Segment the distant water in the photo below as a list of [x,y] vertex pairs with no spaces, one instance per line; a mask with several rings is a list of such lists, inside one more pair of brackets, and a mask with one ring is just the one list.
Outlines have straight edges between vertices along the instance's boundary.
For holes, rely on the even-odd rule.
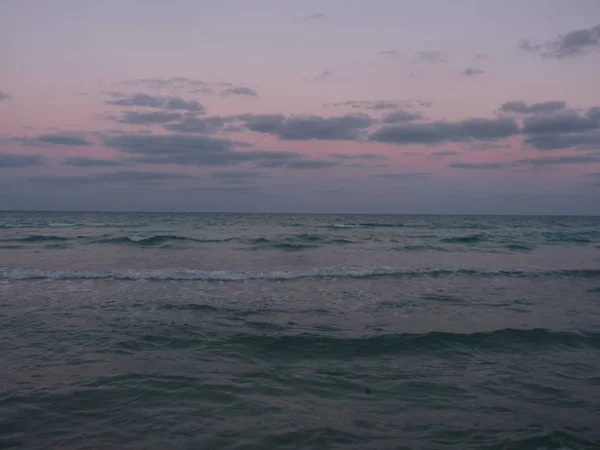
[[30,213],[0,212],[0,448],[47,449],[445,449],[600,449],[600,217],[513,217],[67,213]]

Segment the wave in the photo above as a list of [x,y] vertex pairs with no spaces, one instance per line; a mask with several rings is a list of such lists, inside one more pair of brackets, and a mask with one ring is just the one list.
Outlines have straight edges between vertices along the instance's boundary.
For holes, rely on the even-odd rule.
[[4,223],[0,224],[0,228],[11,229],[25,229],[29,228],[33,229],[54,228],[70,228],[79,227],[102,228],[137,228],[147,226],[145,223],[104,223],[82,222],[42,222],[40,223]]
[[270,239],[263,237],[252,239],[248,241],[250,244],[254,245],[253,249],[275,248],[285,250],[297,250],[317,248],[327,244],[350,244],[355,242],[349,239],[304,233],[302,234],[289,236],[277,239]]
[[227,281],[274,280],[283,281],[288,280],[330,278],[362,278],[390,276],[405,277],[428,276],[432,277],[462,275],[488,277],[543,278],[600,278],[600,269],[531,270],[489,269],[463,268],[428,268],[420,269],[383,266],[373,267],[328,267],[299,270],[245,271],[223,270],[212,271],[180,268],[146,270],[128,269],[102,270],[54,270],[8,267],[0,268],[0,279],[24,280],[41,279],[73,280],[78,279],[136,280]]
[[218,239],[198,238],[173,235],[150,235],[146,236],[142,235],[132,235],[130,236],[124,236],[101,239],[94,240],[92,243],[97,244],[124,244],[133,245],[152,246],[162,244],[173,241],[188,242],[211,243],[227,242],[232,239]]
[[39,242],[63,242],[68,240],[68,238],[64,237],[49,235],[30,235],[23,237],[2,239],[1,238],[0,242],[20,242],[24,243]]
[[584,244],[598,241],[600,238],[600,232],[594,231],[580,232],[543,232],[542,235],[546,242],[551,243],[563,243]]
[[600,349],[600,333],[556,331],[541,328],[533,329],[516,329],[509,328],[492,331],[462,334],[458,333],[441,332],[388,334],[356,338],[333,337],[307,333],[303,334],[274,336],[269,335],[241,333],[235,336],[232,343],[243,345],[249,349],[263,355],[277,353],[284,355],[309,355],[313,358],[377,357],[392,354],[421,354],[425,352],[451,350],[455,352],[465,351],[514,352],[516,348],[521,352],[560,347],[567,348],[587,348]]
[[328,228],[333,229],[356,228],[400,228],[406,226],[400,223],[382,222],[363,222],[361,223],[349,223],[337,224],[329,225]]
[[447,243],[463,243],[467,244],[472,243],[477,243],[485,241],[489,238],[484,234],[473,234],[475,235],[459,236],[446,238],[442,238],[441,241]]
[[510,250],[517,251],[531,251],[535,249],[535,247],[533,246],[523,244],[519,244],[513,243],[515,244],[506,244],[505,247]]
[[[448,252],[453,251],[443,247],[424,244],[421,245],[407,245],[394,247],[394,250],[410,252],[428,252],[432,251],[443,252]],[[391,242],[397,242],[399,241],[393,240]]]

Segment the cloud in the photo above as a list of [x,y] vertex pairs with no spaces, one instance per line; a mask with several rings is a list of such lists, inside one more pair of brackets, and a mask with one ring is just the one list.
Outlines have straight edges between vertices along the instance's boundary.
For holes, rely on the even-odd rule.
[[484,60],[488,59],[488,56],[484,54],[478,53],[474,55],[473,60]]
[[113,167],[122,166],[128,163],[123,161],[112,159],[102,159],[92,158],[84,156],[76,156],[63,159],[63,163],[67,165],[78,167]]
[[151,183],[159,181],[178,180],[193,178],[192,176],[186,174],[171,172],[149,171],[120,171],[116,172],[86,176],[77,176],[31,177],[27,179],[32,182],[62,185],[84,184],[105,183]]
[[0,153],[0,168],[20,168],[34,166],[38,166],[46,164],[46,159],[44,156],[37,154],[20,154]]
[[539,53],[543,58],[550,59],[560,59],[576,57],[587,54],[600,49],[600,24],[590,28],[575,30],[563,35],[560,35],[553,40],[540,44],[533,44],[530,40],[526,39],[521,40],[518,44],[522,50],[534,53]]
[[129,80],[124,80],[122,84],[133,86],[141,86],[152,89],[170,89],[213,88],[229,87],[234,86],[233,83],[227,82],[210,82],[184,77],[175,76],[177,77],[166,77],[144,78]]
[[398,110],[388,114],[383,117],[383,123],[393,123],[406,122],[416,120],[422,118],[422,115],[416,111],[415,113],[404,110]]
[[554,156],[547,156],[532,158],[524,158],[515,160],[511,162],[492,162],[480,163],[460,161],[453,162],[445,166],[450,168],[471,169],[490,170],[507,168],[512,167],[522,167],[524,166],[543,167],[572,164],[579,164],[600,163],[600,152],[595,152],[591,153]]
[[312,13],[314,14],[309,14],[301,18],[301,21],[306,22],[313,21],[321,19],[322,19],[327,16],[326,15],[325,13]]
[[330,71],[323,71],[321,74],[314,78],[315,81],[324,81],[328,79],[332,74]]
[[259,96],[256,90],[246,87],[234,87],[221,90],[220,95],[224,97],[231,96],[229,95],[244,96],[257,97]]
[[436,144],[446,142],[454,142],[467,141],[472,139],[483,140],[493,140],[511,136],[519,133],[519,127],[515,120],[508,118],[487,119],[483,118],[474,118],[456,122],[449,122],[441,121],[425,123],[406,123],[384,126],[370,135],[369,140],[382,143],[401,144]]
[[164,126],[167,130],[180,133],[202,133],[209,134],[218,132],[225,124],[227,120],[221,117],[217,116],[199,118],[194,116],[185,116],[182,121],[167,124]]
[[285,120],[285,116],[281,114],[242,114],[244,115],[233,116],[233,118],[242,121],[247,129],[252,131],[271,134],[276,132]]
[[3,101],[10,99],[12,97],[9,94],[4,92],[0,90],[0,102]]
[[125,111],[122,116],[116,119],[118,123],[138,125],[164,124],[178,120],[182,118],[182,114],[178,112],[162,111],[150,111],[152,112],[138,111]]
[[506,144],[490,143],[478,142],[476,143],[470,143],[464,146],[465,150],[476,151],[484,151],[496,149],[512,149],[511,145]]
[[57,133],[52,133],[44,134],[31,138],[27,137],[19,138],[10,138],[9,141],[18,142],[22,145],[39,147],[82,146],[89,146],[94,144],[90,141],[82,133],[70,132],[59,132]]
[[339,107],[349,107],[355,109],[382,110],[386,110],[395,109],[403,107],[405,108],[422,107],[431,107],[433,103],[431,101],[423,100],[394,101],[382,100],[370,101],[362,100],[352,100],[348,101],[334,103],[330,106]]
[[525,158],[514,161],[513,164],[518,166],[529,165],[540,167],[549,166],[569,164],[596,163],[600,163],[600,152],[596,152],[594,153],[576,154],[572,155],[550,156],[546,156],[535,158]]
[[471,76],[480,75],[484,73],[485,72],[481,69],[477,68],[466,68],[462,73],[463,76]]
[[126,107],[138,107],[159,108],[167,110],[181,110],[198,113],[204,112],[203,106],[198,102],[194,100],[187,101],[179,97],[154,96],[143,93],[139,93],[128,95],[123,94],[119,92],[112,92],[108,94],[114,97],[118,97],[118,100],[106,101],[105,103],[107,104]]
[[522,101],[513,101],[505,103],[501,106],[500,111],[508,113],[531,114],[550,113],[558,111],[566,108],[566,103],[563,101],[547,101],[528,105]]
[[387,155],[383,154],[375,153],[360,153],[356,154],[336,153],[332,153],[328,155],[330,158],[346,160],[384,160],[388,159]]
[[434,62],[440,62],[448,60],[448,55],[438,50],[422,50],[424,51],[419,51],[415,53],[415,57],[418,61],[431,63]]
[[566,133],[584,131],[596,128],[600,128],[598,121],[582,116],[577,113],[570,111],[566,111],[553,114],[534,115],[526,118],[523,122],[523,133]]
[[433,152],[429,154],[429,159],[439,159],[452,156],[456,156],[460,154],[459,152],[451,150],[447,150],[445,151],[439,151]]
[[225,170],[223,171],[211,172],[210,176],[213,178],[219,179],[221,182],[231,184],[243,184],[247,183],[251,180],[257,178],[262,178],[268,175],[261,171],[251,170]]
[[273,150],[250,150],[240,151],[235,149],[236,146],[247,146],[246,143],[226,139],[183,134],[153,135],[126,134],[122,135],[105,137],[104,144],[120,152],[130,161],[153,164],[167,164],[205,166],[226,166],[237,165],[248,161],[259,167],[284,167],[290,162],[305,159],[303,155],[298,153]]
[[299,160],[293,161],[286,164],[285,167],[293,169],[316,169],[333,167],[339,165],[339,162],[330,160],[322,159],[301,159]]
[[432,174],[420,172],[396,172],[394,173],[385,173],[375,174],[371,177],[378,178],[397,180],[421,180],[430,178]]
[[357,114],[334,117],[308,116],[292,116],[286,117],[282,115],[259,115],[247,114],[237,117],[249,130],[275,135],[282,140],[357,140],[361,139],[364,129],[375,123],[374,119],[365,114]]
[[480,170],[492,170],[501,169],[509,166],[507,164],[499,162],[481,163],[461,161],[456,161],[446,165],[447,168],[471,169]]
[[548,133],[534,134],[530,135],[524,139],[525,143],[539,150],[554,150],[574,147],[580,149],[587,149],[600,148],[600,130],[592,130],[578,133]]
[[553,150],[573,147],[581,149],[600,148],[600,119],[597,115],[596,106],[583,113],[570,110],[562,110],[549,114],[537,114],[524,118],[522,131],[525,135],[524,142],[529,145],[540,150]]

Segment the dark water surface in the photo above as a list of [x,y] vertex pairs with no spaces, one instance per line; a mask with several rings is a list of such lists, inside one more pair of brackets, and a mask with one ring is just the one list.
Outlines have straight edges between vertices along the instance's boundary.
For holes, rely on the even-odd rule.
[[0,448],[137,449],[600,449],[600,218],[536,217],[365,216],[57,213],[0,213]]

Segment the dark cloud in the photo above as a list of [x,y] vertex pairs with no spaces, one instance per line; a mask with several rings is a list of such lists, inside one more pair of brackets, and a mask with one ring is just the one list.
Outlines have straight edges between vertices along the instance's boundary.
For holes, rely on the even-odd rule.
[[484,151],[496,149],[512,149],[511,145],[505,144],[492,143],[480,142],[475,143],[471,143],[464,146],[465,150],[476,151]]
[[451,168],[467,169],[484,170],[495,170],[504,168],[509,166],[505,163],[497,162],[483,163],[460,161],[456,161],[446,165],[446,167]]
[[166,135],[154,135],[125,134],[117,136],[110,136],[104,139],[105,145],[127,155],[129,159],[137,162],[152,163],[203,165],[226,165],[232,163],[232,158],[236,152],[232,149],[237,142],[227,139],[220,139],[203,136],[196,136],[176,134]]
[[523,122],[523,133],[569,133],[589,130],[600,127],[598,121],[582,116],[575,112],[569,111],[563,111],[553,114],[534,115],[526,118]]
[[29,146],[42,147],[78,146],[88,146],[94,143],[88,140],[84,134],[71,132],[59,132],[57,133],[53,133],[43,134],[36,137],[11,138],[9,141],[17,142],[23,145]]
[[125,124],[140,125],[163,124],[182,119],[183,115],[179,112],[163,111],[137,111],[125,111],[122,116],[116,119],[117,122]]
[[390,113],[386,115],[382,119],[384,123],[395,123],[406,122],[416,120],[422,118],[421,114],[417,112],[411,112],[401,109]]
[[302,21],[305,22],[314,21],[326,17],[326,14],[324,13],[312,13],[314,14],[309,14],[301,18]]
[[371,177],[378,178],[397,180],[422,180],[430,178],[432,174],[420,172],[394,172],[392,173],[385,173],[375,174]]
[[73,157],[68,157],[63,160],[64,164],[77,167],[113,167],[122,166],[126,164],[126,162],[118,160],[112,159],[104,159],[92,158],[84,156],[77,156]]
[[445,151],[439,151],[433,152],[429,154],[429,159],[439,159],[452,156],[456,156],[459,155],[459,152],[451,150],[447,150]]
[[559,36],[555,39],[542,44],[533,44],[530,40],[524,39],[520,41],[518,45],[522,50],[534,53],[539,53],[543,58],[552,59],[560,59],[574,57],[587,54],[600,49],[600,24],[590,28],[575,30],[563,35]]
[[151,183],[159,181],[178,180],[193,178],[189,175],[172,172],[148,171],[120,171],[116,172],[86,176],[77,176],[31,177],[27,179],[32,182],[62,185],[84,184],[105,183]]
[[500,111],[508,113],[531,114],[552,113],[566,108],[566,103],[563,101],[547,101],[528,105],[522,101],[514,101],[505,103],[501,106]]
[[477,68],[466,68],[462,73],[463,76],[471,76],[480,75],[484,73],[485,72],[481,69]]
[[517,166],[525,166],[527,165],[539,167],[559,165],[572,164],[595,163],[600,163],[600,152],[590,153],[555,156],[546,156],[534,158],[527,158],[516,160],[513,164]]
[[515,160],[511,162],[497,162],[481,163],[458,161],[450,163],[446,167],[452,168],[490,170],[514,167],[544,167],[561,165],[576,164],[600,163],[600,152],[587,153],[555,156],[547,156],[532,158],[524,158]]
[[338,107],[349,107],[355,109],[382,110],[387,110],[400,108],[431,107],[433,103],[431,101],[423,100],[393,101],[384,100],[368,101],[362,100],[358,101],[354,100],[340,102],[331,104],[331,106]]
[[415,53],[415,57],[418,61],[425,62],[439,62],[448,60],[448,55],[438,50],[422,50],[424,51],[419,51]]
[[250,150],[240,151],[235,149],[236,146],[247,146],[247,144],[227,139],[181,134],[157,135],[126,134],[118,136],[105,137],[104,144],[119,151],[130,161],[154,164],[168,164],[206,166],[229,166],[250,162],[259,167],[284,167],[290,162],[305,159],[300,153],[271,150]]
[[218,116],[206,117],[186,116],[183,120],[165,125],[165,129],[175,132],[188,133],[202,133],[209,134],[218,132],[225,124],[226,119]]
[[313,169],[326,168],[333,167],[339,165],[338,161],[327,160],[323,159],[299,159],[301,160],[292,161],[286,164],[285,167],[293,169]]
[[278,130],[285,121],[285,116],[281,114],[245,114],[243,115],[233,116],[233,118],[242,121],[247,129],[257,132],[272,134]]
[[3,101],[10,99],[12,97],[9,94],[4,92],[0,90],[0,102]]
[[34,126],[29,125],[27,126],[23,126],[23,128],[29,130],[33,130],[34,128]]
[[600,107],[591,107],[586,113],[586,117],[587,117],[593,120],[598,121],[600,122]]
[[336,153],[329,154],[329,158],[348,160],[384,160],[388,159],[387,155],[376,153],[360,153],[356,154]]
[[37,154],[20,154],[0,153],[0,168],[20,168],[32,166],[37,166],[46,164],[46,159],[44,156]]
[[219,179],[221,182],[231,184],[243,184],[247,183],[251,180],[258,178],[263,178],[269,175],[264,172],[253,170],[227,170],[221,171],[211,172],[210,176],[213,178]]
[[196,113],[200,113],[204,112],[204,107],[198,102],[194,100],[190,100],[186,101],[180,97],[167,97],[164,105],[163,106],[164,109],[173,110],[183,110]]
[[108,94],[119,99],[116,100],[106,101],[107,104],[126,107],[138,107],[159,108],[167,110],[181,110],[198,113],[204,112],[203,106],[195,100],[186,101],[180,97],[176,97],[154,96],[143,93],[139,93],[127,95],[117,92],[112,92]]
[[552,114],[538,114],[527,117],[523,122],[524,143],[541,150],[553,150],[573,147],[583,149],[600,148],[600,120],[597,116],[596,106],[583,113],[569,110],[561,110]]
[[321,74],[314,78],[315,81],[324,81],[328,79],[332,74],[330,71],[323,71]]
[[231,95],[242,96],[258,97],[259,96],[256,90],[246,87],[234,87],[221,90],[220,95],[226,97]]
[[249,130],[276,135],[280,140],[359,140],[362,136],[363,130],[375,123],[374,119],[365,114],[357,114],[334,117],[308,116],[294,116],[286,117],[282,115],[259,115],[247,114],[237,117]]
[[489,119],[476,118],[455,122],[447,122],[443,121],[424,123],[407,123],[384,126],[370,135],[369,140],[377,142],[399,144],[434,144],[446,142],[454,142],[467,141],[472,139],[483,140],[491,140],[503,138],[517,134],[519,130],[517,123],[513,119],[507,118]]
[[119,100],[107,101],[105,103],[113,105],[121,106],[134,107],[148,107],[161,108],[165,101],[164,97],[156,96],[152,96],[147,94],[141,93],[133,94],[129,96],[118,92],[110,92],[109,95],[120,98]]
[[591,130],[578,133],[544,133],[528,135],[524,140],[525,143],[540,150],[553,150],[569,148],[573,147],[581,149],[587,149],[600,148],[600,130]]

